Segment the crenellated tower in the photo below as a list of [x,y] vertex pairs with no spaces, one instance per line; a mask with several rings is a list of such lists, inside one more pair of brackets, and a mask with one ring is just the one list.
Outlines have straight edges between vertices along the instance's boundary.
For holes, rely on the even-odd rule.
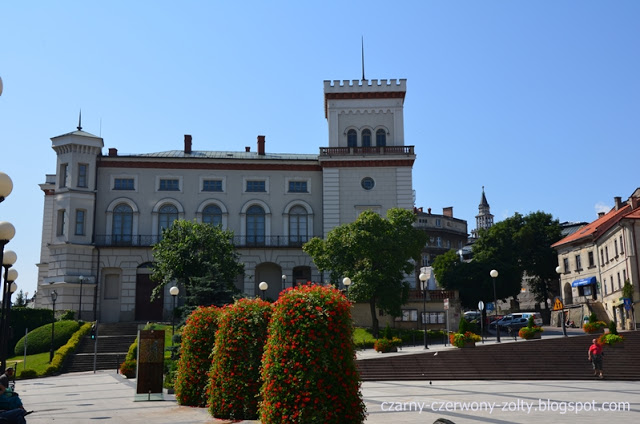
[[324,81],[325,116],[328,122],[329,147],[320,148],[319,160],[323,170],[323,228],[325,235],[335,226],[354,221],[361,212],[368,209],[385,215],[387,210],[394,207],[412,209],[414,205],[414,194],[412,184],[412,167],[415,160],[414,146],[405,146],[403,109],[406,92],[406,79],[394,80],[362,80]]

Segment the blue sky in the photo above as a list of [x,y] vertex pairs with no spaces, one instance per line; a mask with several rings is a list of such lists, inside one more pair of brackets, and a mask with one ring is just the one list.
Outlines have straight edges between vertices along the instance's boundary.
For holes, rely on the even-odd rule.
[[244,145],[255,149],[256,135],[265,135],[267,152],[317,153],[327,142],[327,125],[323,111],[323,81],[361,79],[361,40],[364,36],[366,79],[408,79],[405,106],[405,144],[415,146],[414,184],[417,204],[440,214],[443,207],[453,206],[455,216],[468,221],[469,232],[473,229],[483,186],[497,222],[517,212],[545,211],[562,221],[593,221],[599,208],[611,208],[614,195],[626,199],[640,184],[636,163],[640,153],[640,1],[414,1],[230,2],[184,1],[49,2],[17,1],[3,3],[0,30],[0,73],[5,89],[0,99],[0,169],[14,180],[14,191],[0,206],[0,219],[14,223],[17,235],[5,248],[17,251],[18,286],[31,294],[36,288],[44,197],[38,185],[55,170],[55,157],[49,138],[75,130],[81,108],[83,130],[104,137],[105,148],[116,147],[121,154],[181,149],[184,134],[192,134],[194,150],[244,150]]

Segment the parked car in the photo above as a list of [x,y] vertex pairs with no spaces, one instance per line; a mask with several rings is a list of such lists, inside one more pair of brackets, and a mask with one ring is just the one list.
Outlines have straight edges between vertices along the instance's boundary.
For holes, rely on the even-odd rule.
[[523,327],[526,327],[528,323],[528,318],[523,317],[519,318],[512,319],[510,323],[506,324],[503,328],[504,328],[510,331],[517,331]]
[[468,311],[464,313],[464,319],[468,321],[479,321],[481,318],[481,313],[477,311]]
[[490,329],[495,329],[496,327],[502,330],[502,329],[506,329],[514,320],[518,319],[523,318],[522,314],[518,313],[516,314],[509,314],[503,317],[502,319],[492,322],[489,326]]
[[527,319],[531,316],[535,317],[534,318],[534,324],[537,326],[542,326],[543,322],[541,315],[539,312],[523,312],[522,315],[523,318],[527,318]]

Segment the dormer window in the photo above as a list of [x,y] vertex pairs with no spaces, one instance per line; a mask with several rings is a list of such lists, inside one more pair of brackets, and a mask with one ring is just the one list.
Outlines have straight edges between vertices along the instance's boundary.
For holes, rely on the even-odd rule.
[[362,147],[370,147],[371,145],[371,140],[372,134],[371,136],[371,131],[367,129],[366,129],[362,131]]
[[386,146],[386,131],[383,129],[378,129],[376,132],[376,146],[380,147],[385,146]]

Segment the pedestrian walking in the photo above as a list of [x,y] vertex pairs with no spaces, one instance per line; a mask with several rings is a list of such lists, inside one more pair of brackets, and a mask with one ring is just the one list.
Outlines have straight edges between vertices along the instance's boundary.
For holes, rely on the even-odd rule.
[[591,362],[593,367],[594,372],[594,376],[603,379],[603,347],[598,343],[597,339],[594,338],[591,345],[588,350],[588,358]]

